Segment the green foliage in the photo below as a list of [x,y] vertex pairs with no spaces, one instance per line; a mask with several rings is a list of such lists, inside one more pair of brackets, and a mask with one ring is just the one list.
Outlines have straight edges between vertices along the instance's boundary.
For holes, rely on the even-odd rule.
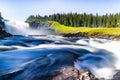
[[95,28],[81,27],[75,27],[65,26],[58,23],[58,22],[53,21],[50,23],[52,23],[50,27],[51,29],[55,30],[56,33],[63,34],[73,34],[81,32],[82,33],[88,33],[88,35],[92,35],[96,33],[99,33],[99,35],[120,35],[120,28],[102,28],[104,27]]
[[33,22],[37,22],[40,23],[46,21],[55,21],[59,22],[59,23],[67,26],[78,27],[108,27],[106,28],[111,27],[120,27],[120,13],[114,14],[98,15],[97,13],[96,15],[83,13],[84,14],[71,13],[67,13],[69,14],[55,14],[47,16],[41,17],[43,16],[38,15],[36,16],[32,15],[25,21],[29,23]]
[[34,22],[36,18],[34,17],[36,16],[33,15],[29,16],[29,17],[26,22]]
[[30,16],[29,17],[26,21],[26,22],[30,23],[34,22],[39,23],[47,21],[48,17],[46,16],[43,17],[39,15],[36,16],[32,15]]

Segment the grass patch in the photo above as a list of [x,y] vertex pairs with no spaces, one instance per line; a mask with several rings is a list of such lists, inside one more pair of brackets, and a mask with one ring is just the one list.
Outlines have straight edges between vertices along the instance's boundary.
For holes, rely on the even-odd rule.
[[50,28],[54,30],[55,30],[56,33],[61,34],[73,34],[81,32],[82,33],[88,33],[88,35],[92,35],[93,34],[98,33],[102,35],[120,35],[120,28],[101,28],[103,27],[99,28],[95,28],[81,27],[73,27],[61,25],[60,23],[53,21],[49,21],[51,24]]

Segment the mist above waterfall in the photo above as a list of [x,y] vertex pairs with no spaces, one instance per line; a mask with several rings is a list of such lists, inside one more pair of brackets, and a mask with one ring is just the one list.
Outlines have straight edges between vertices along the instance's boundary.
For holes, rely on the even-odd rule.
[[[19,21],[5,21],[5,30],[9,33],[13,35],[26,35],[24,36],[31,35],[48,35],[47,30],[48,29],[44,30],[46,29],[34,29],[30,27],[28,23],[23,22]],[[50,34],[50,33],[49,32],[49,34]]]

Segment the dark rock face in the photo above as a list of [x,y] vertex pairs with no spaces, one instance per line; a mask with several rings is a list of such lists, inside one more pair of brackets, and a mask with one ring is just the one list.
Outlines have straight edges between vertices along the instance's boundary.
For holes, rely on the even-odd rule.
[[12,35],[8,33],[4,30],[3,29],[5,26],[4,22],[0,19],[0,39],[2,39],[2,38],[11,36]]
[[119,71],[114,75],[112,80],[120,80],[120,71]]
[[47,29],[50,25],[50,24],[43,22],[45,23],[41,23],[33,22],[28,24],[30,25],[30,27],[34,29],[42,29],[40,28],[47,27]]
[[89,37],[87,35],[89,34],[87,33],[76,33],[74,34],[61,34],[65,37]]
[[[36,29],[40,31],[43,32],[43,35],[56,35],[55,31],[49,28],[50,25],[51,25],[51,23],[45,23],[44,21],[43,23],[32,22],[32,23],[29,23],[30,26],[32,29]],[[41,34],[42,34],[42,33]]]
[[3,38],[11,36],[12,35],[3,30],[0,30],[0,39],[4,39]]

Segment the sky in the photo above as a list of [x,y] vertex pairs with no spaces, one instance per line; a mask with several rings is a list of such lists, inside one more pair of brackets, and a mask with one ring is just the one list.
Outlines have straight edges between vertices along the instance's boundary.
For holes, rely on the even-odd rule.
[[38,14],[42,16],[47,15],[53,14],[56,13],[71,13],[69,12],[75,13],[75,12],[79,13],[83,13],[85,12],[89,14],[90,13],[96,14],[97,13],[101,15],[103,14],[110,13],[116,13],[120,12],[120,0],[0,0],[0,11],[2,14],[2,15],[5,19],[12,20],[24,21],[31,15],[38,15]]

